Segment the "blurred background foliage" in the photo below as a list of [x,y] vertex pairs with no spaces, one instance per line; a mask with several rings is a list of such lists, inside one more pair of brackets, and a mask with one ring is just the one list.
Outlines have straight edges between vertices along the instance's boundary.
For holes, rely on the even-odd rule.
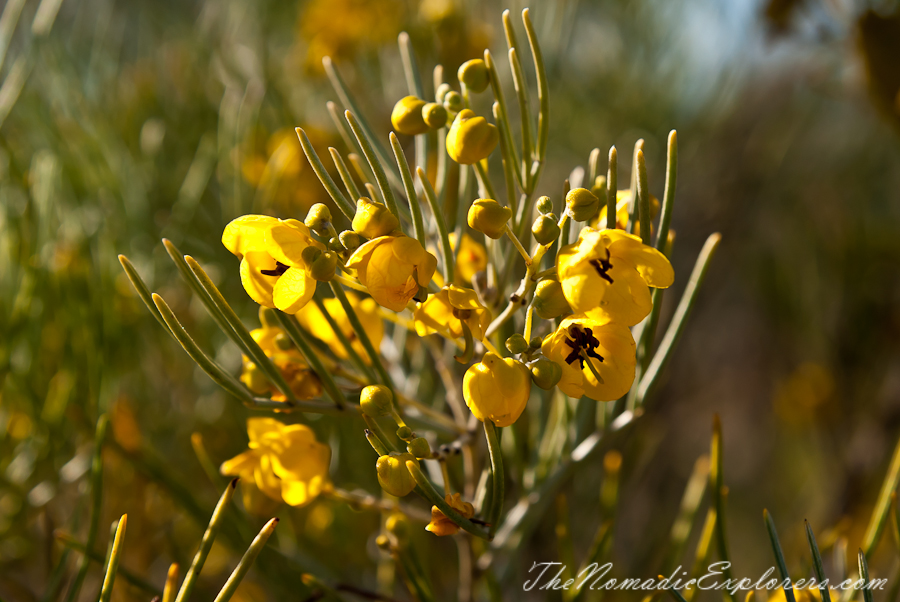
[[[0,26],[0,598],[16,600],[62,600],[77,556],[65,557],[52,533],[61,528],[84,540],[95,423],[103,411],[111,416],[110,444],[104,452],[103,526],[126,511],[131,516],[123,566],[160,587],[170,561],[187,564],[225,480],[210,480],[191,444],[195,432],[215,465],[244,449],[246,411],[220,390],[188,359],[139,302],[115,257],[124,252],[220,362],[238,372],[241,357],[188,293],[158,241],[164,236],[201,261],[250,326],[257,324],[256,307],[240,287],[236,263],[219,242],[223,225],[244,212],[299,217],[326,196],[304,158],[292,128],[303,124],[319,153],[342,143],[324,104],[335,97],[321,67],[322,56],[333,56],[381,136],[388,133],[390,107],[406,90],[395,36],[408,30],[424,70],[440,62],[449,74],[487,47],[503,54],[499,10],[523,6],[470,0],[312,0],[296,2],[229,0],[7,0]],[[650,577],[696,458],[707,451],[712,413],[723,416],[731,539],[737,575],[756,577],[772,564],[760,512],[768,506],[777,515],[789,562],[808,567],[801,519],[848,539],[851,552],[857,548],[900,427],[900,8],[897,2],[852,0],[600,0],[532,5],[552,78],[550,152],[542,193],[560,196],[562,181],[592,150],[615,144],[626,157],[637,138],[645,138],[653,193],[662,198],[665,134],[678,129],[681,152],[674,260],[680,288],[707,233],[720,230],[725,238],[688,331],[650,413],[618,445],[624,459],[614,557],[621,575]],[[277,532],[252,576],[238,591],[242,600],[297,599],[301,570],[371,587],[375,581],[377,517],[323,499],[303,509],[278,509],[292,526]],[[334,448],[337,484],[376,491],[373,454],[359,440],[361,424],[319,418],[312,426]],[[232,534],[215,547],[199,587],[213,593],[263,520],[233,509]],[[603,470],[597,461],[569,490],[575,549],[588,547]],[[555,520],[549,516],[522,554],[519,584],[532,560],[557,560]],[[439,589],[454,589],[456,545],[441,539],[427,566]],[[149,600],[146,590],[119,586],[117,600]],[[100,570],[94,564],[82,595],[97,591]],[[891,567],[886,553],[869,561],[883,574]]]

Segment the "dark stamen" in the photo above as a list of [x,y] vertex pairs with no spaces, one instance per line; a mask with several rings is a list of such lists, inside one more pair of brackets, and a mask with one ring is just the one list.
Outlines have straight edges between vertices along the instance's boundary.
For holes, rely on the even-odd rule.
[[596,270],[601,277],[602,278],[612,284],[613,280],[607,272],[613,267],[610,260],[611,257],[608,249],[606,249],[606,259],[595,259],[588,261]]
[[599,345],[598,339],[594,337],[591,328],[585,328],[584,330],[574,325],[569,327],[568,334],[571,339],[567,338],[565,342],[572,350],[569,355],[565,358],[566,363],[571,365],[574,361],[578,360],[582,369],[584,368],[584,359],[582,351],[588,356],[603,362],[604,358],[597,353],[596,349]]
[[276,261],[276,268],[269,270],[262,270],[260,271],[263,275],[280,277],[282,275],[289,269],[289,266]]

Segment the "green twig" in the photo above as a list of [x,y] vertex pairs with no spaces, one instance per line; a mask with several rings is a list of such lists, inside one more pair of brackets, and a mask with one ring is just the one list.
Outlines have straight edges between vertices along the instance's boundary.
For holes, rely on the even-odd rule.
[[117,571],[127,524],[127,513],[119,519],[116,527],[115,536],[113,541],[99,598],[99,602],[109,602],[112,595],[112,591]]
[[263,548],[279,522],[279,518],[274,518],[268,521],[253,541],[215,599],[215,602],[228,602],[236,591],[242,580]]
[[442,211],[433,188],[425,172],[421,167],[417,167],[416,172],[419,179],[423,187],[424,194],[432,213],[440,237],[441,249],[443,257],[443,273],[445,285],[453,282],[454,270],[454,265],[453,251],[449,239],[449,235]]
[[783,589],[787,602],[796,602],[792,584],[774,522],[768,510],[764,510],[764,520],[771,543],[778,568],[782,579]]
[[501,449],[496,426],[488,419],[483,422],[491,463],[493,479],[493,492],[490,511],[488,516],[489,530],[489,535],[492,539],[498,527],[503,508],[505,489],[505,476]]
[[301,128],[297,127],[295,130],[297,134],[304,152],[313,170],[322,184],[326,191],[339,209],[348,219],[352,220],[355,213],[355,204],[345,197],[328,173],[324,165],[315,150],[305,131]]

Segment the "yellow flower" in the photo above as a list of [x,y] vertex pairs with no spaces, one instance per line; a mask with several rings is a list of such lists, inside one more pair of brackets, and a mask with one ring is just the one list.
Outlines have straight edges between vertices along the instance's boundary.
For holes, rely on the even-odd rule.
[[[452,520],[447,517],[443,513],[437,506],[433,506],[431,511],[432,513],[432,521],[424,528],[438,536],[446,536],[455,534],[461,529]],[[445,501],[454,509],[465,518],[469,519],[474,516],[474,508],[471,503],[463,501],[459,493],[445,495]]]
[[496,426],[503,427],[513,424],[522,413],[530,396],[531,378],[528,368],[522,363],[512,358],[502,358],[490,352],[485,354],[481,362],[470,367],[464,375],[463,390],[465,400],[470,410],[480,421],[491,420]]
[[[630,190],[618,190],[616,196],[616,227],[624,230],[626,227],[630,218],[629,207],[631,196]],[[595,228],[602,229],[609,227],[606,219],[607,209],[605,199],[601,199],[599,216],[590,224]],[[654,196],[650,194],[651,206],[651,219],[654,219],[658,213],[660,206],[659,200]],[[635,235],[640,236],[640,224],[636,222],[634,230]]]
[[371,239],[389,234],[399,226],[399,220],[384,205],[377,203],[366,197],[361,197],[357,202],[356,212],[352,221],[352,229],[360,235]]
[[487,268],[487,253],[484,246],[466,233],[462,234],[460,245],[458,251],[456,251],[456,243],[457,239],[455,233],[449,233],[451,245],[456,252],[456,274],[464,283],[471,283],[474,277],[478,272],[483,271]]
[[544,356],[562,367],[562,376],[557,386],[568,396],[578,398],[584,395],[598,401],[609,401],[616,400],[629,391],[634,380],[636,346],[630,330],[619,323],[599,320],[584,316],[574,316],[564,319],[556,330],[544,339],[541,350]]
[[483,233],[493,239],[498,239],[502,237],[506,231],[508,221],[510,220],[512,214],[510,209],[501,205],[492,199],[476,199],[470,207],[467,216],[467,220],[469,225],[472,229]]
[[429,131],[429,127],[424,119],[423,112],[426,102],[414,96],[406,96],[397,102],[392,110],[391,121],[393,126],[399,133],[407,135],[417,135]]
[[488,123],[484,117],[478,116],[472,111],[468,109],[462,109],[457,115],[451,126],[446,139],[446,148],[450,157],[458,163],[467,165],[472,164],[487,158],[496,147],[499,141],[499,131],[493,124]]
[[[309,304],[295,315],[301,325],[314,336],[324,342],[341,360],[350,358],[346,350],[316,304]],[[378,313],[377,303],[371,298],[361,299],[356,295],[348,291],[346,295],[364,330],[376,350],[380,348],[384,332],[384,324]],[[334,321],[338,328],[350,342],[357,354],[367,363],[371,361],[349,320],[339,300],[334,297],[322,301],[326,312]]]
[[311,429],[304,425],[285,425],[273,418],[250,418],[247,423],[249,439],[248,450],[222,464],[220,471],[223,475],[238,476],[248,484],[252,483],[267,496],[278,501],[282,500],[293,506],[302,506],[313,500],[328,484],[327,474],[330,460],[330,450],[328,446],[317,441]]
[[296,220],[280,220],[274,217],[258,215],[245,215],[234,220],[226,226],[222,239],[224,246],[241,260],[240,272],[242,283],[249,296],[261,305],[271,308],[277,308],[287,313],[296,313],[310,300],[315,290],[316,282],[309,273],[306,265],[301,256],[304,249],[310,246],[322,249],[322,244],[312,238],[306,225]]
[[[250,334],[279,370],[297,398],[303,400],[319,397],[322,393],[322,385],[317,375],[309,367],[301,353],[290,345],[285,333],[280,328],[267,326],[252,330]],[[251,391],[257,394],[271,393],[271,399],[278,401],[286,401],[285,396],[271,383],[254,362],[244,355],[241,379]],[[279,341],[288,342],[285,347],[279,346]]]
[[416,331],[421,336],[426,336],[436,331],[448,332],[453,337],[458,338],[463,336],[463,322],[467,325],[476,341],[483,339],[485,331],[491,320],[491,312],[481,304],[474,290],[451,285],[443,287],[438,293],[430,296],[424,303],[418,304],[414,314]]
[[437,262],[435,256],[427,252],[416,239],[403,236],[382,236],[369,241],[358,248],[349,258],[346,264],[347,268],[355,268],[360,282],[365,286],[372,297],[382,306],[397,312],[402,311],[418,290],[419,286],[427,286],[433,275]]
[[597,230],[584,227],[576,243],[562,248],[559,252],[557,260],[558,277],[565,297],[576,314],[588,313],[596,317],[606,316],[627,326],[636,324],[649,314],[652,307],[651,298],[648,286],[665,289],[673,283],[674,275],[671,265],[666,257],[655,248],[642,244],[641,239],[618,229]]

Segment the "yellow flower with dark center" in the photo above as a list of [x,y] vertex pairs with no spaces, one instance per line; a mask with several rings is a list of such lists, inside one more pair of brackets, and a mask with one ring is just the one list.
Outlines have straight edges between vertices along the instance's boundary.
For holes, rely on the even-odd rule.
[[[446,536],[456,534],[460,529],[457,525],[440,510],[437,506],[433,506],[431,511],[432,515],[432,519],[425,528],[427,530],[438,536]],[[470,519],[474,516],[474,509],[473,504],[463,501],[459,493],[445,495],[445,501],[455,510],[465,518]]]
[[565,318],[556,330],[545,338],[542,345],[542,352],[544,356],[562,367],[562,377],[556,386],[567,395],[576,399],[584,395],[598,401],[610,401],[618,399],[629,391],[634,380],[636,346],[630,330],[619,323],[597,320],[584,316]]
[[313,500],[328,484],[328,470],[330,459],[330,450],[328,446],[317,441],[312,430],[304,425],[285,425],[273,418],[250,418],[247,423],[249,439],[248,450],[222,464],[220,471],[223,475],[239,477],[248,484],[253,484],[266,495],[274,500],[283,501],[293,506],[302,506]]
[[[288,344],[285,349],[279,345],[279,341],[288,341],[287,336],[280,328],[267,326],[252,330],[250,334],[278,369],[296,397],[303,400],[319,397],[322,393],[322,385],[317,375],[309,367],[305,359],[299,351]],[[243,356],[243,369],[240,379],[253,392],[258,395],[271,393],[271,398],[276,401],[286,401],[286,397],[269,381],[258,367],[247,356]]]
[[[348,359],[349,355],[317,305],[310,303],[295,315],[304,328],[325,343],[340,359]],[[365,332],[375,349],[380,349],[382,339],[384,335],[384,323],[378,312],[377,302],[370,298],[361,299],[350,291],[345,293]],[[334,297],[322,301],[326,311],[357,353],[367,365],[371,361],[349,320],[340,301]]]
[[640,238],[618,229],[597,230],[585,227],[581,232],[578,241],[561,249],[557,258],[557,273],[563,292],[573,311],[577,314],[585,313],[598,318],[606,316],[627,326],[636,324],[649,314],[652,307],[651,298],[648,286],[665,289],[673,283],[674,272],[667,258],[655,248],[643,244]]
[[293,314],[300,310],[311,298],[315,290],[316,280],[312,278],[302,257],[303,250],[311,246],[322,249],[322,244],[313,239],[306,225],[296,219],[280,220],[274,217],[258,215],[246,215],[232,221],[226,226],[222,239],[224,246],[241,260],[240,272],[242,283],[249,296],[261,305]]
[[528,368],[521,362],[512,358],[502,358],[491,352],[485,354],[482,360],[468,369],[464,376],[463,387],[464,398],[470,410],[480,421],[491,420],[498,428],[512,425],[522,413],[530,396],[531,378]]
[[[618,190],[616,196],[616,227],[624,230],[626,227],[630,218],[629,207],[631,196],[630,190]],[[592,221],[591,226],[597,229],[602,229],[610,227],[606,218],[607,210],[605,199],[601,199],[600,209],[598,217]],[[651,220],[655,218],[659,211],[660,207],[660,201],[654,196],[650,194],[651,208]],[[635,222],[634,234],[640,237],[640,224]]]
[[423,303],[418,304],[414,314],[416,332],[421,336],[426,336],[435,332],[446,332],[456,339],[464,336],[463,323],[468,326],[475,340],[483,339],[485,331],[491,320],[491,312],[481,304],[474,290],[458,287],[452,284],[442,288],[439,292],[431,296]]
[[416,239],[403,236],[382,236],[369,241],[361,246],[347,259],[346,267],[356,269],[359,280],[377,303],[396,312],[402,311],[410,300],[414,297],[420,286],[427,286],[431,280],[437,264],[435,256],[427,252]]

